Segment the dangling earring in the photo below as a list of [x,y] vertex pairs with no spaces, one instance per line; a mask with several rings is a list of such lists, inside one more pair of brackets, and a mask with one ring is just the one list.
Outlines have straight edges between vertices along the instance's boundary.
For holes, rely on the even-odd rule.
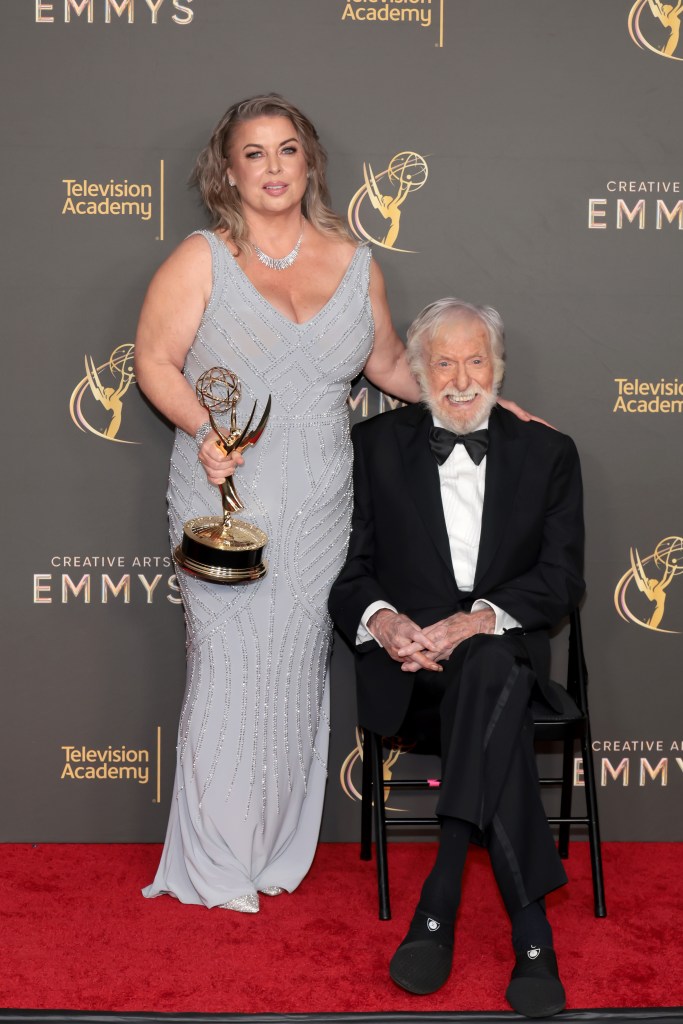
[[228,179],[228,183],[230,187],[235,187],[235,182],[229,175]]

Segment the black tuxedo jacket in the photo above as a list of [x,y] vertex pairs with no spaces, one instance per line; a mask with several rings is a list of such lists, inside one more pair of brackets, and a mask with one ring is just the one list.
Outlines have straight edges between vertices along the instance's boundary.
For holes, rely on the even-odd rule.
[[485,597],[521,622],[519,636],[545,697],[554,705],[552,691],[547,687],[550,653],[547,632],[577,605],[585,588],[582,577],[583,541],[582,488],[578,454],[571,438],[535,422],[525,423],[498,406],[491,411],[481,538],[473,591],[461,592],[454,576],[440,492],[438,466],[427,441],[433,417],[424,405],[414,405],[381,415],[357,425],[352,432],[354,451],[354,512],[347,560],[330,593],[329,606],[332,618],[356,652],[359,724],[388,736],[400,727],[409,703],[416,676],[405,672],[373,641],[356,648],[357,629],[365,609],[376,600],[385,600],[423,627],[458,611],[468,611],[475,600]]

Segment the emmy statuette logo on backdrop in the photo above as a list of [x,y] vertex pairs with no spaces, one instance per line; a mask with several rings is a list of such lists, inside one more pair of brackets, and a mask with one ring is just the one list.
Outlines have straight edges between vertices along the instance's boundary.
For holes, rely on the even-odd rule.
[[[659,633],[679,634],[681,630],[664,628],[662,624],[667,610],[666,606],[671,586],[683,572],[683,537],[671,536],[661,540],[651,554],[641,558],[637,548],[630,548],[631,567],[620,579],[615,590],[614,598],[616,610],[622,619]],[[642,594],[645,600],[637,598],[636,590]]]
[[[356,744],[343,761],[340,770],[340,783],[342,791],[350,800],[357,802],[361,800],[362,795],[355,781],[356,774],[363,762],[363,735],[360,729],[356,727]],[[407,813],[411,808],[391,806],[387,803],[389,799],[394,766],[402,755],[411,751],[412,746],[398,743],[388,751],[387,757],[383,759],[382,776],[385,783],[384,798],[387,810]]]
[[128,444],[138,444],[139,442],[127,440],[118,436],[122,423],[124,408],[124,399],[131,385],[135,382],[134,367],[134,345],[122,344],[115,348],[106,362],[97,366],[90,355],[85,355],[85,375],[77,385],[71,395],[69,409],[72,420],[80,431],[88,431],[105,440]]
[[681,24],[683,16],[683,0],[665,3],[660,0],[636,0],[629,14],[628,28],[631,39],[639,48],[648,50],[662,57],[679,61],[683,60],[683,45],[681,45]]
[[[428,166],[424,157],[413,151],[402,151],[394,156],[384,170],[375,173],[370,163],[363,163],[364,183],[353,196],[348,206],[348,221],[352,231],[357,238],[397,252],[412,253],[416,250],[400,248],[397,244],[401,227],[402,208],[412,195],[423,187],[428,179]],[[365,220],[369,209],[364,204],[366,199],[385,223],[383,232],[380,228],[380,220],[374,234],[366,225]]]

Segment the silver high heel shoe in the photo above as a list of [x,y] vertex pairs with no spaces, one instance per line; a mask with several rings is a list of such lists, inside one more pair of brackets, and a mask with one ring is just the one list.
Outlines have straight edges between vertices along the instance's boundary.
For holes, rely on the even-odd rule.
[[258,894],[247,894],[228,901],[226,903],[219,905],[219,909],[233,910],[237,912],[254,914],[260,911]]
[[263,888],[258,891],[265,895],[273,897],[280,895],[286,892],[284,888],[274,885],[276,886],[268,886]]

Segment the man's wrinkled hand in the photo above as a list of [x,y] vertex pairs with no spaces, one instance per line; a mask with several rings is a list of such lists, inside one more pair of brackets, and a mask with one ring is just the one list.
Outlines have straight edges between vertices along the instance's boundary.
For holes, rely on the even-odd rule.
[[[402,663],[402,670],[414,672],[423,669],[431,671],[443,671],[434,656],[439,651],[428,635],[406,615],[386,609],[381,609],[368,620],[367,628],[383,647],[392,659]],[[400,650],[406,650],[409,654],[401,655]]]
[[[481,611],[471,613],[461,612],[455,614],[426,627],[423,632],[431,640],[434,660],[439,661],[447,660],[459,644],[473,636],[481,633],[492,634],[495,629],[495,613],[488,608]],[[412,644],[399,649],[398,653],[401,658],[415,658],[417,648]]]

